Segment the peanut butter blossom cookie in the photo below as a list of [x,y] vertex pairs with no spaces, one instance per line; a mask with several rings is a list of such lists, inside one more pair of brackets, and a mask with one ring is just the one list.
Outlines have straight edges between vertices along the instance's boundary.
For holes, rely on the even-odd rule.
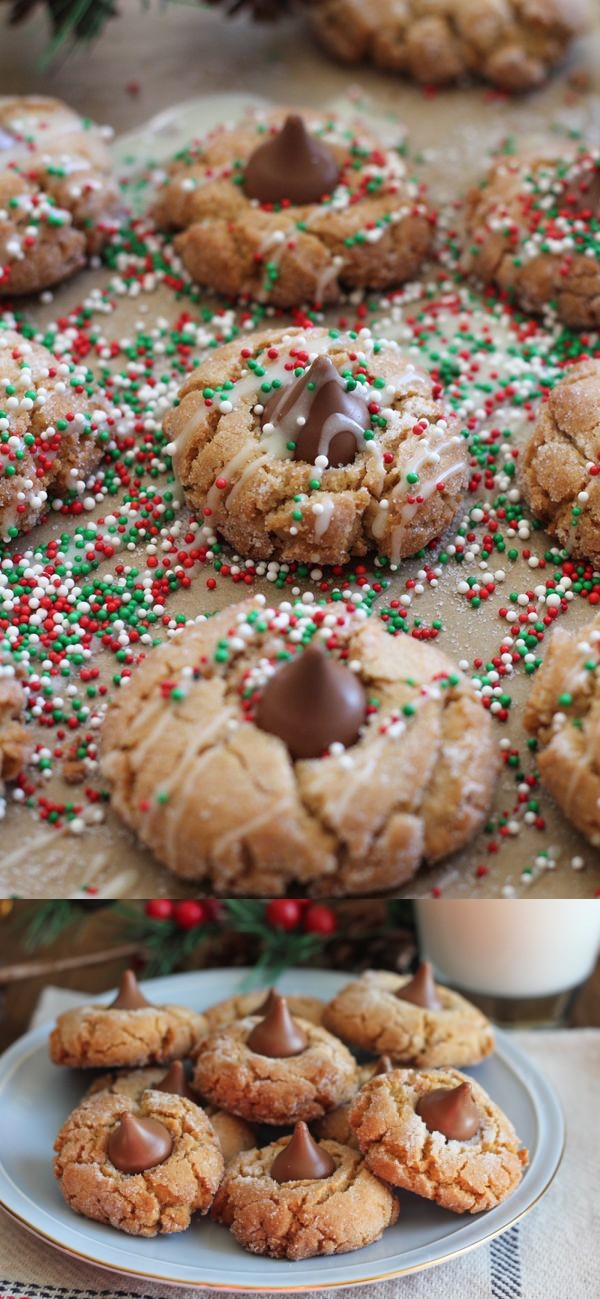
[[139,1066],[164,1063],[188,1055],[206,1028],[205,1016],[186,1008],[168,1005],[156,1007],[146,1000],[132,971],[126,971],[122,979],[118,995],[110,1005],[94,1005],[75,1008],[60,1015],[50,1037],[50,1054],[54,1063],[78,1068]]
[[549,308],[566,324],[576,330],[600,325],[600,153],[583,148],[562,158],[509,153],[499,158],[480,185],[469,193],[466,210],[467,234],[464,266],[486,282],[492,282],[523,309],[537,314]]
[[[249,1015],[265,1013],[270,1006],[276,993],[276,989],[261,989],[243,994],[238,994],[215,1004],[204,1011],[209,1031]],[[286,1000],[291,1013],[318,1025],[322,1024],[322,1019],[325,1003],[317,998],[300,994],[286,995]]]
[[337,301],[344,290],[358,288],[383,289],[414,277],[430,247],[434,221],[418,183],[408,176],[405,162],[396,150],[384,150],[371,135],[354,136],[353,129],[329,116],[322,118],[304,117],[279,111],[249,119],[234,128],[222,127],[178,155],[158,196],[155,213],[158,224],[180,231],[174,243],[194,281],[232,296],[244,295],[285,308],[310,300],[322,304]]
[[182,386],[178,405],[167,414],[164,425],[176,472],[189,502],[205,523],[217,529],[240,553],[262,559],[340,564],[374,549],[387,556],[394,565],[438,536],[454,519],[468,481],[468,450],[461,429],[440,401],[441,387],[404,355],[396,342],[377,339],[365,328],[357,336],[319,329],[283,329],[256,334],[212,352]]
[[317,39],[337,58],[349,63],[369,61],[377,66],[404,74],[419,82],[433,85],[453,82],[467,74],[475,74],[508,91],[524,91],[540,85],[554,66],[563,60],[571,39],[585,28],[588,11],[587,0],[401,0],[324,0],[316,4],[307,3],[306,14]]
[[521,476],[524,490],[533,512],[573,557],[590,559],[600,566],[600,423],[597,418],[600,405],[600,361],[593,360],[573,365],[550,393],[542,409],[523,455]]
[[183,1096],[201,1106],[204,1112],[208,1116],[217,1135],[225,1163],[243,1151],[255,1146],[256,1134],[253,1128],[241,1118],[204,1104],[201,1097],[190,1088],[183,1062],[176,1059],[165,1073],[164,1068],[152,1068],[124,1071],[102,1075],[96,1078],[86,1092],[84,1099],[101,1094],[124,1094],[138,1104],[146,1090],[161,1091]]
[[111,161],[105,140],[111,133],[82,118],[60,101],[45,98],[17,97],[0,100],[0,297],[36,292],[63,281],[83,265],[88,255],[98,251],[117,227],[118,190],[111,176]]
[[355,1093],[357,1081],[357,1067],[353,1057],[342,1043],[323,1028],[291,1015],[284,997],[276,995],[265,1017],[250,1016],[214,1031],[202,1042],[194,1073],[194,1087],[216,1106],[253,1122],[281,1125],[297,1120],[311,1121],[341,1104]]
[[373,1079],[358,1092],[348,1116],[368,1168],[394,1186],[403,1187],[457,1213],[477,1213],[503,1202],[519,1183],[529,1154],[522,1146],[510,1121],[479,1084],[456,1069],[398,1069]]
[[587,624],[574,633],[560,627],[554,629],[541,669],[537,673],[528,701],[524,719],[527,730],[538,739],[538,765],[542,780],[566,815],[596,847],[600,847],[600,614]]
[[100,460],[109,441],[109,416],[95,389],[90,373],[84,366],[56,359],[44,346],[28,341],[11,329],[0,329],[0,540],[10,540],[36,523],[47,510],[50,497],[64,497],[84,491],[86,479]]
[[207,1213],[223,1174],[224,1162],[216,1134],[209,1120],[198,1105],[180,1095],[147,1089],[137,1103],[124,1094],[102,1093],[86,1101],[72,1113],[56,1138],[54,1169],[63,1196],[73,1211],[128,1233],[147,1237],[186,1230],[194,1212]]
[[398,1218],[399,1206],[388,1186],[368,1171],[364,1161],[356,1150],[332,1140],[315,1143],[303,1122],[298,1122],[292,1135],[262,1149],[255,1149],[239,1156],[228,1168],[215,1199],[211,1216],[230,1228],[238,1242],[252,1253],[293,1260],[352,1251],[375,1241]]
[[105,717],[102,770],[111,783],[113,807],[162,861],[183,878],[206,881],[223,894],[281,895],[294,880],[316,893],[344,895],[393,887],[411,878],[422,861],[436,861],[465,844],[483,822],[498,772],[490,720],[471,684],[445,655],[407,635],[390,636],[383,623],[349,601],[316,606],[302,602],[270,608],[261,595],[187,628],[147,656]]
[[490,1023],[478,1009],[453,990],[435,984],[429,963],[423,962],[413,977],[405,978],[386,971],[368,971],[357,980],[345,986],[325,1009],[324,1020],[327,1027],[355,1047],[388,1055],[394,1062],[428,1066],[476,1064],[493,1050],[494,1038]]

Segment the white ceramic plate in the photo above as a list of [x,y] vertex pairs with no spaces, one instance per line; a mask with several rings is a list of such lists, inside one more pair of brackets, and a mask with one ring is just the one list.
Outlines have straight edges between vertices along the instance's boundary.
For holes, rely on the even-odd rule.
[[[75,1215],[64,1202],[52,1175],[52,1147],[57,1132],[89,1082],[89,1074],[58,1069],[48,1059],[46,1025],[25,1035],[0,1058],[0,1204],[37,1235],[70,1254],[115,1272],[177,1285],[224,1290],[289,1292],[360,1284],[402,1275],[445,1261],[496,1236],[539,1201],[550,1184],[560,1162],[564,1140],[563,1116],[552,1088],[506,1034],[499,1033],[495,1055],[472,1072],[507,1113],[530,1152],[531,1161],[520,1186],[505,1203],[484,1215],[459,1217],[409,1193],[401,1193],[400,1219],[378,1242],[351,1254],[291,1263],[246,1254],[226,1229],[198,1217],[187,1232],[148,1240],[132,1237]],[[249,971],[237,969],[184,974],[148,981],[143,987],[151,1001],[177,1003],[200,1009],[236,992]],[[332,971],[290,970],[277,983],[282,992],[300,991],[329,1000],[349,978]]]

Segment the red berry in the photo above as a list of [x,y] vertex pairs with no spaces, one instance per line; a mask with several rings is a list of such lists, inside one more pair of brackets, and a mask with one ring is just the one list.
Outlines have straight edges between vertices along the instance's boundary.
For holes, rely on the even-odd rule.
[[323,904],[313,904],[307,909],[304,915],[304,928],[307,932],[319,934],[331,934],[335,932],[337,928],[337,919],[335,914],[330,907]]
[[173,908],[173,916],[179,928],[185,930],[191,929],[205,921],[207,917],[204,903],[192,900],[174,903]]
[[173,902],[167,899],[153,899],[147,901],[144,908],[146,916],[153,919],[164,921],[172,918],[173,912]]
[[203,903],[207,920],[212,922],[223,921],[225,918],[225,911],[221,901],[214,899],[206,899]]
[[287,931],[295,929],[300,922],[302,910],[300,903],[293,899],[276,899],[269,902],[266,907],[265,916],[267,923],[274,928],[279,928]]

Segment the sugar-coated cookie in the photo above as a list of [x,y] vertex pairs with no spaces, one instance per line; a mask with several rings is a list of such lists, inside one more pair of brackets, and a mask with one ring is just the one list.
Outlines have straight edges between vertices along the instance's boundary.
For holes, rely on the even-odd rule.
[[108,711],[103,732],[103,770],[111,785],[113,808],[167,866],[184,878],[203,881],[224,894],[280,896],[292,882],[323,895],[367,894],[405,883],[423,862],[435,862],[465,844],[482,824],[494,789],[499,757],[488,716],[469,681],[443,653],[407,635],[391,636],[382,622],[351,603],[289,604],[272,609],[260,595],[186,629],[146,657]]
[[198,1092],[218,1107],[254,1122],[276,1125],[288,1124],[297,1120],[312,1121],[347,1100],[356,1090],[357,1065],[345,1045],[324,1029],[291,1015],[283,998],[279,997],[265,1017],[250,1016],[217,1029],[203,1040],[196,1062],[193,1083]]
[[49,98],[21,96],[0,99],[0,297],[37,292],[62,281],[84,265],[86,256],[99,250],[116,227],[119,210],[118,189],[111,175],[111,160],[105,141],[110,132],[79,116],[63,102]]
[[452,83],[466,74],[474,74],[507,91],[518,92],[535,88],[543,82],[551,70],[563,60],[571,40],[585,28],[589,10],[587,0],[400,0],[321,0],[316,4],[307,4],[306,11],[312,29],[320,43],[337,58],[349,63],[365,62],[409,76],[418,82],[433,85]]
[[457,1213],[475,1213],[492,1208],[508,1197],[520,1182],[528,1157],[507,1117],[477,1082],[453,1068],[434,1070],[397,1069],[372,1080],[358,1092],[348,1116],[368,1168],[390,1184],[407,1189]]
[[524,720],[526,729],[537,738],[539,747],[537,759],[542,780],[566,815],[594,846],[600,846],[600,614],[575,632],[559,626],[554,629],[541,667],[537,672],[527,703]]
[[35,524],[47,510],[49,498],[83,491],[86,479],[102,457],[109,441],[109,415],[86,367],[57,359],[42,345],[32,342],[10,329],[0,329],[0,541],[8,541]]
[[230,296],[245,296],[286,308],[308,300],[322,304],[337,301],[344,290],[360,288],[383,289],[414,277],[431,245],[434,222],[418,182],[411,177],[397,149],[386,149],[370,134],[327,115],[291,114],[278,110],[267,114],[248,115],[241,125],[220,127],[180,152],[168,173],[154,210],[158,224],[180,231],[174,243],[194,281]]
[[[369,1171],[357,1150],[331,1140],[322,1141],[317,1148],[325,1166],[314,1176],[310,1167],[286,1167],[284,1181],[274,1176],[276,1160],[287,1154],[291,1142],[297,1142],[299,1124],[293,1137],[285,1137],[269,1146],[244,1153],[228,1167],[214,1202],[211,1216],[229,1227],[240,1244],[253,1253],[294,1260],[348,1252],[362,1247],[379,1238],[383,1230],[397,1220],[399,1205],[389,1187]],[[311,1140],[305,1132],[303,1142]]]
[[359,979],[346,985],[326,1007],[323,1020],[327,1027],[355,1047],[375,1053],[385,1053],[395,1062],[430,1067],[446,1065],[473,1065],[493,1051],[494,1039],[492,1027],[482,1012],[455,991],[433,983],[428,965],[424,963],[412,979],[386,971],[366,971]]
[[167,414],[164,424],[176,473],[188,501],[205,524],[221,533],[241,554],[261,559],[337,564],[374,549],[396,564],[440,535],[455,517],[468,481],[468,449],[460,427],[441,402],[439,386],[407,357],[396,342],[379,339],[364,328],[357,336],[335,330],[279,328],[244,337],[210,354],[183,384],[176,407]]
[[193,1212],[207,1213],[223,1174],[224,1160],[211,1122],[198,1105],[183,1097],[147,1089],[137,1104],[123,1093],[102,1093],[83,1102],[71,1115],[56,1138],[54,1171],[65,1199],[73,1211],[134,1235],[149,1236],[186,1230]]
[[54,1063],[79,1068],[139,1067],[151,1064],[160,1064],[189,1055],[206,1028],[205,1016],[187,1008],[169,1005],[155,1006],[145,1000],[132,972],[128,971],[123,977],[117,999],[110,1005],[99,1004],[73,1008],[60,1015],[50,1037],[50,1055]]
[[573,365],[551,391],[543,406],[522,457],[521,474],[522,485],[533,512],[574,558],[588,559],[600,565],[600,424],[597,417],[600,404],[600,361],[593,360]]
[[487,175],[468,195],[466,209],[467,232],[464,265],[485,282],[492,282],[515,303],[529,313],[553,312],[566,324],[575,329],[597,327],[600,323],[600,152],[581,147],[575,154],[572,149],[556,155],[510,152],[498,158]]

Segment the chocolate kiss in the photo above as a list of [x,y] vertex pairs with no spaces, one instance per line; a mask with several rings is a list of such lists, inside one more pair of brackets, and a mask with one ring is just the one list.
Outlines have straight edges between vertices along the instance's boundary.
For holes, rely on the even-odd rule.
[[273,1058],[283,1058],[298,1055],[307,1048],[308,1041],[302,1029],[292,1017],[289,1012],[286,999],[273,992],[273,1001],[265,1017],[255,1025],[247,1039],[247,1047],[256,1053]]
[[256,709],[255,722],[261,729],[279,737],[286,745],[293,760],[317,758],[335,741],[347,747],[355,743],[366,714],[367,701],[363,686],[355,674],[315,646],[310,645],[273,674],[263,691]]
[[271,1165],[270,1174],[273,1179],[280,1183],[289,1181],[322,1179],[328,1177],[335,1169],[335,1162],[329,1154],[314,1141],[305,1122],[300,1121],[296,1124],[293,1135],[288,1143],[278,1154]]
[[181,1061],[174,1061],[165,1076],[158,1082],[154,1085],[154,1089],[167,1093],[183,1097],[196,1102],[197,1099],[188,1084],[184,1066]]
[[429,1009],[438,1010],[443,1007],[437,993],[430,962],[424,961],[419,966],[412,979],[401,987],[394,995],[399,999]]
[[246,164],[243,187],[247,196],[263,203],[277,203],[287,199],[293,205],[317,203],[323,196],[333,191],[339,179],[340,169],[331,151],[315,137],[308,133],[302,116],[289,114],[277,134],[266,139],[250,156]]
[[141,1173],[165,1161],[171,1153],[173,1145],[171,1135],[163,1124],[151,1118],[136,1118],[132,1113],[124,1113],[120,1122],[110,1135],[107,1148],[109,1159],[118,1170],[127,1174]]
[[420,1098],[415,1108],[429,1130],[439,1132],[450,1140],[466,1141],[478,1131],[480,1126],[479,1112],[472,1098],[471,1085],[466,1081],[453,1088],[438,1088],[428,1092]]
[[[293,460],[314,464],[319,455],[326,455],[330,468],[353,463],[356,456],[358,440],[370,424],[370,416],[366,402],[357,390],[347,392],[343,379],[328,355],[319,355],[293,384],[274,390],[265,404],[261,424],[272,423],[282,434],[286,441],[295,441]],[[298,418],[305,420],[299,426]]]
[[263,1002],[255,1009],[254,1014],[262,1015],[266,1015],[273,1007],[277,994],[274,988],[270,988]]
[[377,1062],[374,1070],[373,1077],[379,1076],[387,1074],[393,1070],[393,1064],[389,1055],[383,1053]]
[[130,1010],[148,1007],[152,1005],[143,995],[139,987],[136,976],[132,970],[126,970],[121,977],[118,994],[114,1001],[110,1003],[109,1008]]

